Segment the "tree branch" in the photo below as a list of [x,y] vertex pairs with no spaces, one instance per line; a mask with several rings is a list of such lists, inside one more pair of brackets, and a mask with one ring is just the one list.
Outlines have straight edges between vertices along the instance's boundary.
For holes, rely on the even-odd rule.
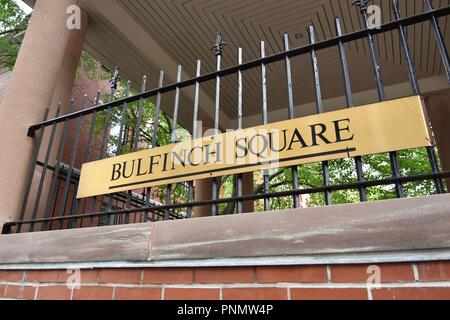
[[22,32],[26,30],[26,28],[18,28],[14,29],[8,30],[1,32],[0,33],[0,37],[1,37],[7,34],[11,33],[15,33]]

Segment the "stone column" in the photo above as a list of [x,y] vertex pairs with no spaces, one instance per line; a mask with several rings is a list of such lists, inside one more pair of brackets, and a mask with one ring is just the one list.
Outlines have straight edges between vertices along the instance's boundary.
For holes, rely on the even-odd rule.
[[[249,172],[251,173],[245,173],[244,172],[242,181],[243,191],[242,191],[244,196],[254,194],[254,176],[253,172]],[[254,201],[245,201],[243,204],[243,213],[250,213],[254,212]]]
[[[63,112],[66,112],[68,103],[72,97],[73,87],[77,72],[89,23],[89,17],[83,9],[81,12],[81,29],[77,30],[73,30],[69,33],[66,47],[64,53],[52,98],[51,106],[54,107],[60,102],[63,104]],[[74,97],[76,104],[76,110],[81,109],[82,94]],[[93,100],[95,97],[95,91],[90,98]]]
[[[443,171],[450,171],[450,149],[449,145],[450,139],[450,89],[442,91],[427,94],[425,98],[425,102],[428,113],[433,129],[437,146],[438,149]],[[446,179],[447,188],[450,188],[450,179]]]
[[[195,193],[195,200],[196,202],[200,201],[211,200],[212,196],[212,179],[206,179],[202,180],[198,180],[194,181]],[[203,206],[195,207],[193,211],[193,217],[197,218],[198,217],[202,217],[211,216],[211,205],[206,205],[208,206]]]
[[[195,201],[211,200],[212,194],[212,179],[206,179],[202,180],[194,181],[195,191]],[[253,172],[243,174],[242,185],[243,186],[242,190],[244,196],[253,194],[254,190],[253,179]],[[193,217],[202,217],[211,216],[211,205],[194,208],[194,212]],[[249,213],[254,212],[254,201],[245,201],[243,204],[243,213]]]
[[[81,12],[81,28],[72,30],[69,35],[66,47],[57,78],[50,105],[51,109],[50,117],[54,117],[57,105],[61,102],[61,115],[68,113],[68,105],[71,98],[74,98],[75,103],[72,112],[80,110],[82,106],[83,94],[90,94],[90,99],[89,103],[93,105],[96,92],[81,91],[77,89],[82,89],[75,86],[75,82],[85,39],[89,23],[89,17],[83,9]],[[38,218],[50,217],[52,212],[45,212],[53,172],[47,170],[38,213]],[[57,152],[61,141],[63,130],[63,124],[58,125],[52,147],[49,164],[53,166],[56,162]],[[70,151],[73,144],[75,127],[75,121],[72,121],[65,144],[62,161],[69,164]],[[36,192],[32,192],[29,199],[30,205],[34,203],[38,185],[42,174],[40,167],[37,167],[33,182],[33,188],[36,188]],[[41,149],[40,159],[44,159],[47,151],[49,135],[51,129],[48,129],[48,134],[44,136],[43,145]],[[89,130],[84,129],[81,134],[80,141],[83,140]],[[28,208],[27,215],[31,209],[32,208]],[[85,73],[84,81],[87,82]],[[83,72],[80,72],[80,76],[83,76]]]
[[[69,30],[66,24],[68,17],[67,10],[68,6],[76,4],[76,0],[36,0],[34,11],[17,60],[10,83],[0,106],[0,145],[3,151],[0,160],[0,225],[7,221],[16,220],[19,216],[33,149],[33,139],[27,136],[27,130],[29,126],[42,120],[44,109],[51,104],[57,82],[62,81],[59,77],[63,75],[68,64],[62,62],[67,54],[66,50],[70,47],[69,42],[73,31]],[[72,59],[76,59],[78,64],[79,56],[73,51]]]

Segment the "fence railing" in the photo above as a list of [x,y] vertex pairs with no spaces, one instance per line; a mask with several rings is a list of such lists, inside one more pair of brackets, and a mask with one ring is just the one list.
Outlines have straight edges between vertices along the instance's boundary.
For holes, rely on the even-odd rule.
[[[365,178],[363,158],[359,157],[354,158],[354,170],[357,181],[337,184],[331,182],[329,161],[321,162],[322,186],[304,187],[299,180],[298,166],[290,168],[292,181],[290,190],[271,190],[271,182],[267,173],[262,176],[262,192],[250,195],[243,195],[243,183],[241,174],[235,179],[236,193],[230,197],[219,197],[218,178],[213,179],[212,196],[209,200],[195,201],[193,181],[179,184],[119,193],[80,200],[76,199],[81,164],[121,154],[126,146],[127,152],[138,151],[143,127],[149,127],[144,116],[145,103],[151,98],[156,98],[155,111],[150,123],[152,131],[147,147],[153,147],[162,144],[156,139],[161,116],[161,96],[168,93],[175,93],[174,109],[170,123],[172,131],[177,129],[180,106],[180,89],[195,87],[193,122],[193,138],[197,138],[197,126],[199,111],[200,88],[205,83],[214,82],[216,90],[214,116],[214,129],[219,130],[220,120],[221,79],[235,75],[237,84],[237,129],[243,129],[243,94],[245,86],[243,75],[246,71],[257,69],[261,71],[262,113],[262,124],[268,124],[267,81],[268,65],[284,60],[286,76],[286,91],[288,98],[287,114],[290,119],[295,118],[293,81],[295,77],[291,62],[294,57],[310,55],[315,93],[317,115],[323,112],[322,88],[320,84],[320,63],[317,52],[327,48],[336,48],[336,62],[341,65],[346,101],[349,108],[354,106],[345,44],[360,39],[367,41],[379,101],[385,101],[386,97],[375,40],[376,35],[397,30],[413,95],[421,95],[420,88],[405,29],[409,25],[430,22],[445,74],[450,82],[450,65],[448,53],[438,18],[450,15],[450,6],[434,9],[430,0],[424,0],[425,11],[414,16],[401,18],[397,1],[391,1],[395,20],[385,23],[374,29],[368,28],[367,1],[354,1],[361,11],[364,29],[343,35],[339,17],[335,19],[336,36],[330,39],[317,41],[313,24],[308,28],[309,44],[298,48],[290,49],[288,33],[284,35],[284,52],[266,56],[265,43],[261,42],[261,57],[247,62],[243,61],[242,49],[239,48],[235,66],[223,68],[222,64],[223,40],[219,33],[214,48],[217,71],[201,75],[201,61],[197,61],[196,78],[181,80],[181,65],[177,71],[177,83],[165,85],[162,70],[157,88],[146,91],[146,76],[142,80],[141,93],[130,96],[130,81],[123,89],[123,97],[118,97],[119,74],[117,69],[111,81],[112,92],[107,103],[100,104],[101,97],[98,95],[94,106],[88,108],[86,96],[79,111],[74,111],[74,100],[70,102],[68,115],[60,115],[61,105],[57,109],[54,118],[48,119],[50,110],[46,110],[43,121],[30,127],[27,135],[35,138],[35,148],[29,172],[26,190],[19,220],[5,225],[2,233],[12,233],[96,226],[106,224],[130,223],[191,218],[196,207],[210,206],[212,215],[218,215],[218,205],[236,203],[236,213],[243,213],[243,202],[261,200],[265,211],[270,209],[271,199],[289,196],[292,200],[292,207],[300,208],[299,195],[323,194],[325,205],[333,205],[333,193],[344,190],[357,190],[361,202],[368,201],[368,188],[379,186],[393,186],[397,198],[405,197],[404,184],[413,182],[432,181],[434,193],[439,194],[447,192],[442,179],[450,177],[450,171],[441,171],[434,147],[425,148],[430,168],[429,172],[405,176],[401,174],[397,152],[390,152],[389,157],[392,176],[369,180]],[[130,130],[128,110],[132,108],[137,113],[132,125],[134,130]],[[114,119],[118,130],[117,141],[112,142],[112,126]],[[174,188],[181,188],[180,197],[174,200]],[[83,134],[87,136],[87,141],[83,146],[79,139]],[[57,148],[55,164],[49,161]],[[176,142],[173,135],[171,143]],[[37,170],[42,173],[35,176]],[[65,145],[70,141],[72,145]]]

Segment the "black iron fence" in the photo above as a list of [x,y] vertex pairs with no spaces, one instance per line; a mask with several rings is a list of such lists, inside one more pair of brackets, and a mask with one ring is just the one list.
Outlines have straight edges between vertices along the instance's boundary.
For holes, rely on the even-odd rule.
[[[265,44],[261,41],[261,58],[243,62],[242,49],[238,51],[237,66],[222,68],[222,55],[224,43],[219,33],[213,50],[216,56],[217,71],[201,75],[201,61],[197,61],[196,78],[181,80],[181,66],[177,69],[177,83],[164,85],[164,72],[161,72],[158,88],[146,91],[146,78],[143,79],[141,93],[129,96],[130,82],[126,85],[123,98],[117,98],[116,92],[119,79],[118,68],[111,81],[112,92],[109,102],[101,104],[98,95],[94,106],[88,108],[86,97],[81,110],[61,116],[59,105],[54,118],[48,120],[49,112],[47,108],[43,121],[30,127],[28,135],[35,138],[35,146],[19,221],[9,223],[4,226],[3,233],[12,233],[118,224],[191,218],[196,207],[210,206],[211,216],[218,215],[218,205],[236,203],[235,213],[242,213],[244,202],[261,200],[265,210],[270,210],[270,203],[273,198],[288,197],[292,199],[292,207],[297,208],[301,206],[299,195],[323,194],[325,205],[333,205],[333,192],[345,190],[357,190],[361,202],[368,201],[367,188],[378,186],[394,186],[396,198],[405,198],[404,184],[414,182],[431,181],[434,193],[439,194],[447,191],[442,179],[450,177],[450,172],[441,170],[434,147],[426,148],[430,171],[426,173],[405,176],[401,174],[397,152],[390,153],[389,158],[392,176],[370,180],[365,179],[363,158],[359,157],[353,158],[356,181],[347,183],[333,184],[330,179],[330,164],[326,161],[320,163],[323,185],[315,187],[303,187],[299,181],[298,166],[291,167],[292,186],[287,190],[271,191],[271,179],[264,173],[262,180],[262,192],[250,195],[243,195],[242,175],[237,175],[234,181],[236,193],[229,197],[220,197],[218,178],[213,179],[212,199],[196,201],[193,182],[144,189],[137,192],[125,192],[79,200],[76,199],[80,164],[123,153],[124,147],[128,142],[127,153],[139,150],[141,129],[148,124],[143,116],[145,101],[151,98],[156,98],[154,118],[150,120],[153,132],[146,147],[158,147],[157,135],[161,114],[161,98],[163,94],[175,93],[175,100],[170,129],[176,130],[178,123],[180,90],[189,87],[195,88],[192,136],[197,139],[200,87],[207,82],[215,83],[216,90],[214,116],[214,128],[219,130],[220,116],[221,79],[235,75],[237,83],[237,129],[243,129],[243,94],[245,85],[243,75],[246,71],[259,69],[261,73],[262,104],[261,109],[263,124],[268,124],[267,81],[268,65],[284,61],[285,65],[288,106],[287,112],[290,119],[295,118],[293,82],[295,78],[291,65],[291,59],[298,56],[310,55],[316,101],[316,110],[318,114],[323,112],[322,89],[320,82],[320,63],[317,52],[327,48],[336,48],[336,62],[340,63],[347,104],[349,108],[354,106],[345,44],[357,40],[367,41],[379,102],[386,99],[375,39],[376,35],[397,30],[413,96],[421,93],[406,33],[406,27],[422,23],[430,23],[445,73],[450,82],[450,62],[439,19],[450,14],[450,7],[433,8],[430,0],[424,0],[424,13],[402,18],[396,1],[391,1],[394,20],[383,24],[377,28],[368,28],[367,0],[353,1],[360,8],[364,29],[343,35],[339,17],[335,21],[336,35],[332,38],[317,42],[314,26],[309,26],[309,45],[291,49],[288,33],[284,35],[284,52],[266,56]],[[114,116],[118,119],[118,137],[113,146],[111,142],[111,124]],[[134,106],[137,116],[131,130],[127,121],[127,110]],[[80,138],[83,124],[89,127],[87,144],[80,146]],[[173,195],[175,188],[182,188],[182,196],[175,199]],[[69,163],[63,164],[63,154],[69,148]],[[73,133],[70,147],[66,145],[69,132]],[[56,148],[56,163],[49,163]],[[100,131],[95,124],[100,120],[104,123]],[[73,110],[75,102],[71,101],[69,110]],[[44,192],[47,183],[51,184],[49,190]],[[44,135],[48,138],[43,146]],[[93,148],[96,143],[100,148]],[[36,170],[42,174],[35,175]]]

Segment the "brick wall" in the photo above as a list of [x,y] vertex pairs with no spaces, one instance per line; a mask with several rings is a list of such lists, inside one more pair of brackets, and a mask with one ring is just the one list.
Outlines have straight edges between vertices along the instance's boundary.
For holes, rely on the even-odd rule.
[[450,299],[450,262],[425,262],[414,264],[408,263],[380,264],[381,278],[380,289],[370,288],[367,284],[367,265],[296,266],[212,268],[145,268],[81,270],[81,289],[67,289],[66,282],[70,276],[65,270],[47,271],[0,271],[0,299],[35,299],[39,300],[58,299],[76,300],[89,299],[120,300],[131,299],[168,300],[211,299],[215,300],[264,299],[274,300],[331,299],[372,300],[384,299]]

